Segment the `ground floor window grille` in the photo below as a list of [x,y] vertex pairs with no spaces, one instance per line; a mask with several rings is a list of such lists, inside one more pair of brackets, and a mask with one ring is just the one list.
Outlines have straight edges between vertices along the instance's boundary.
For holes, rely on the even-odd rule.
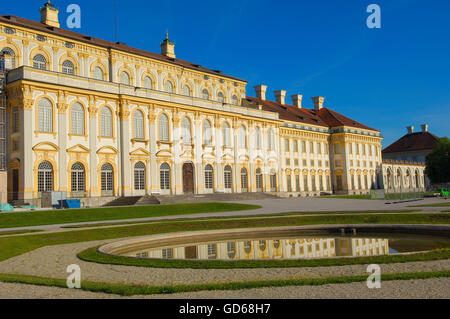
[[71,171],[71,188],[72,192],[84,192],[85,190],[85,171],[84,167],[81,163],[77,162],[72,166]]
[[48,162],[42,162],[38,167],[38,191],[41,192],[53,191],[53,169],[52,165]]
[[145,165],[141,162],[139,162],[135,164],[134,172],[135,190],[145,190]]

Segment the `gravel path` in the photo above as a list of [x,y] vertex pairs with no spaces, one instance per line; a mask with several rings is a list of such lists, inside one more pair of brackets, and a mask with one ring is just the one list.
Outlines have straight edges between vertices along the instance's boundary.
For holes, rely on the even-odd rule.
[[[133,299],[152,298],[162,299],[166,298],[187,299],[265,299],[269,298],[276,299],[379,299],[387,298],[391,299],[450,299],[450,278],[434,278],[425,280],[395,281],[390,281],[382,282],[381,289],[368,289],[365,283],[338,284],[318,286],[299,286],[272,288],[263,288],[234,291],[207,291],[169,295],[132,296]],[[102,293],[95,293],[72,289],[48,287],[42,287],[30,285],[12,284],[0,283],[0,299],[58,299],[62,298],[85,299],[98,299],[125,298],[115,295],[110,295]]]
[[[283,268],[250,269],[163,269],[99,264],[81,261],[77,258],[76,254],[90,247],[110,242],[110,241],[100,241],[44,247],[17,257],[6,260],[0,264],[0,273],[23,274],[59,278],[67,278],[66,269],[68,265],[77,264],[81,267],[81,275],[83,280],[132,284],[159,285],[166,285],[208,283],[212,283],[236,281],[285,279],[315,278],[337,276],[368,275],[366,271],[367,265],[356,265],[325,267]],[[381,265],[381,273],[420,272],[450,270],[450,260],[440,260],[438,261],[403,263]]]

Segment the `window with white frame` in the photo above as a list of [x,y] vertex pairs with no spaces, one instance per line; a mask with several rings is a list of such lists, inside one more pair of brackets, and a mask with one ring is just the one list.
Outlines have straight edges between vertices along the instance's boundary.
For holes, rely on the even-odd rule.
[[84,165],[78,162],[74,164],[73,164],[71,168],[71,191],[74,192],[84,192],[85,190],[85,170]]
[[187,116],[183,118],[182,126],[183,130],[183,143],[186,144],[190,144],[192,143],[191,128],[191,121]]
[[10,55],[12,60],[11,59],[12,68],[15,68],[15,53],[11,48],[7,47],[3,48],[0,52],[2,54],[6,53],[6,54]]
[[235,95],[233,95],[232,98],[232,104],[237,105],[238,105],[238,97]]
[[100,67],[96,66],[93,69],[93,78],[96,80],[104,80],[104,75],[103,71]]
[[232,170],[230,166],[226,166],[224,170],[224,184],[226,189],[232,189]]
[[248,189],[248,177],[247,170],[246,168],[242,168],[241,171],[241,189],[245,191]]
[[152,79],[148,76],[147,75],[144,79],[143,83],[143,87],[146,89],[152,89],[153,87],[153,83]]
[[44,192],[53,191],[53,168],[52,164],[46,161],[43,162],[38,165],[38,192]]
[[107,107],[106,106],[101,109],[100,116],[100,135],[103,137],[112,137],[113,135],[113,121],[112,114],[111,110]]
[[170,167],[167,163],[163,163],[160,167],[160,182],[161,190],[170,190]]
[[166,81],[165,86],[165,91],[168,93],[173,93],[173,85],[171,81]]
[[70,75],[74,75],[74,65],[71,61],[67,60],[65,60],[62,64],[62,73]]
[[183,87],[183,95],[187,96],[191,96],[191,90],[189,86],[185,84]]
[[128,73],[124,71],[122,71],[120,75],[120,83],[124,85],[130,85],[130,77]]
[[213,168],[212,166],[208,164],[205,168],[205,188],[210,190],[213,189]]
[[220,103],[224,103],[224,96],[222,92],[219,92],[218,95],[218,102]]
[[207,99],[208,101],[209,97],[209,93],[207,89],[203,89],[202,93],[202,97],[203,99]]
[[46,98],[43,98],[39,100],[38,107],[38,131],[41,132],[53,132],[53,106],[50,100]]
[[168,142],[169,140],[169,121],[167,115],[163,114],[162,113],[159,117],[159,140],[162,141]]
[[257,190],[261,191],[263,188],[263,179],[262,172],[260,168],[259,167],[256,171],[256,186]]
[[272,128],[270,128],[268,132],[268,149],[270,150],[274,150],[274,134]]
[[102,166],[101,171],[101,190],[104,191],[113,191],[114,185],[114,170],[111,164],[107,163]]
[[39,69],[42,70],[46,70],[47,68],[47,63],[46,59],[43,55],[39,54],[38,54],[34,56],[33,61],[33,68]]
[[217,244],[208,244],[207,247],[208,255],[208,259],[216,259],[217,257]]
[[203,125],[203,144],[206,145],[211,145],[212,141],[212,135],[211,124],[209,120],[204,120]]
[[258,127],[255,127],[255,145],[256,149],[261,149],[261,131],[260,127],[256,126]]
[[134,138],[139,139],[143,139],[145,138],[144,129],[144,117],[143,113],[139,110],[136,110],[133,114],[133,124],[134,134]]
[[240,148],[246,148],[246,130],[245,126],[241,125],[239,129],[239,142]]
[[144,163],[140,162],[139,162],[135,164],[134,169],[134,180],[135,190],[145,190],[145,167]]
[[222,128],[223,138],[223,145],[227,147],[229,147],[231,146],[230,137],[230,127],[228,123],[226,122],[225,121]]
[[71,133],[74,135],[84,135],[85,133],[85,115],[83,106],[79,103],[77,102],[72,105],[71,110]]

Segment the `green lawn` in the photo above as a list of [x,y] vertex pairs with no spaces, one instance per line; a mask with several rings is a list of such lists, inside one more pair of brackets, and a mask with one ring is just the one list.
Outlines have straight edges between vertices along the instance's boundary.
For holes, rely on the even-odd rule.
[[187,222],[167,222],[114,227],[101,229],[91,229],[76,231],[6,237],[0,238],[0,261],[2,261],[38,248],[46,246],[110,239],[183,231],[206,230],[239,228],[260,227],[293,226],[331,224],[364,224],[368,223],[383,224],[450,224],[450,214],[418,214],[386,214],[354,215],[308,216],[301,216],[266,218],[236,219],[228,220],[207,220]]
[[164,216],[194,214],[233,211],[248,210],[261,208],[261,206],[220,202],[216,203],[201,203],[168,205],[142,206],[114,207],[86,209],[62,210],[40,211],[10,213],[6,213],[0,214],[0,228],[7,228],[59,224],[96,221],[140,218]]
[[429,204],[420,205],[408,206],[411,207],[446,207],[450,206],[450,201],[448,202],[437,203]]

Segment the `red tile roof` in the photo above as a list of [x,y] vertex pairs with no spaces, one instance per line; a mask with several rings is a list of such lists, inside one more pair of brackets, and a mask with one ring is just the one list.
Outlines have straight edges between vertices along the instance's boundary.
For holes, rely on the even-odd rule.
[[380,132],[378,130],[371,128],[349,118],[344,116],[341,114],[327,108],[322,108],[321,110],[317,111],[310,109],[303,108],[299,109],[298,107],[290,105],[284,105],[277,102],[264,100],[253,97],[247,97],[247,100],[251,102],[255,105],[260,104],[263,110],[273,112],[279,113],[280,119],[296,122],[321,126],[329,128],[345,126]]
[[433,150],[440,138],[429,132],[418,132],[416,133],[408,134],[404,136],[383,150],[382,153],[386,154],[393,153],[412,151],[427,150]]
[[130,47],[125,44],[120,42],[116,43],[88,36],[68,30],[63,29],[50,26],[43,23],[11,15],[0,15],[0,22],[11,24],[21,27],[30,28],[40,32],[44,32],[52,35],[59,36],[89,44],[99,46],[107,49],[111,48],[112,49],[162,61],[190,69],[236,80],[246,82],[246,81],[238,78],[223,74],[221,71],[209,69],[193,63],[179,59],[174,59],[164,55]]

